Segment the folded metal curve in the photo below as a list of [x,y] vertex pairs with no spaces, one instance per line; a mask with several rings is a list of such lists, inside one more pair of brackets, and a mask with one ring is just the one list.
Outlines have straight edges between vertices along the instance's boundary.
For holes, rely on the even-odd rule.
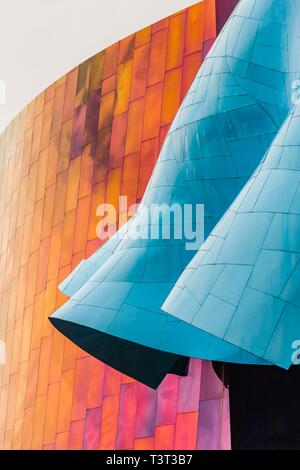
[[[209,234],[252,174],[272,141],[289,110],[289,86],[299,65],[291,63],[295,32],[291,24],[290,16],[294,4],[292,0],[241,0],[203,64],[171,127],[142,202],[147,208],[154,204],[205,204],[205,237]],[[67,336],[90,352],[88,342],[81,343],[80,335],[75,338],[71,330],[74,324],[93,329],[94,335],[108,334],[114,341],[123,340],[169,354],[240,363],[266,363],[266,361],[172,316],[165,313],[161,306],[194,253],[185,249],[186,240],[132,240],[125,236],[126,231],[142,217],[139,211],[118,236],[108,242],[66,279],[60,289],[72,298],[50,317],[50,321]],[[137,369],[128,371],[128,359],[119,354],[113,361],[109,345],[91,353],[120,370],[145,382],[145,373]],[[172,355],[168,368],[176,364],[178,358]],[[195,303],[183,306],[189,311],[193,310]],[[152,387],[152,371],[146,381]],[[140,362],[145,370],[148,358]],[[145,351],[139,350],[141,359]]]
[[[165,310],[197,327],[282,368],[289,369],[293,361],[296,346],[300,347],[300,292],[299,288],[300,276],[300,105],[297,105],[288,117],[267,153],[265,160],[212,233],[186,270],[184,278],[180,279],[164,305]],[[198,308],[187,316],[181,305],[188,305],[190,296],[198,304]]]

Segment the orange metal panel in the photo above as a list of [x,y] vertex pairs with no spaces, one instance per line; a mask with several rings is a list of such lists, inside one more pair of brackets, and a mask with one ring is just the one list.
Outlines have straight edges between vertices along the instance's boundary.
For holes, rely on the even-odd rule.
[[132,79],[131,86],[131,92],[130,99],[133,100],[144,96],[146,92],[148,73],[149,59],[150,47],[148,43],[135,49],[133,59]]
[[153,85],[163,80],[165,71],[167,46],[168,32],[167,28],[157,32],[152,35],[150,50],[150,57],[148,77],[148,85]]
[[178,67],[182,65],[184,50],[184,40],[186,20],[186,11],[182,12],[182,13],[172,17],[170,19],[168,34],[168,42],[166,60],[166,69],[168,70],[172,68]]
[[118,417],[119,401],[119,395],[114,395],[112,396],[108,396],[103,399],[102,412],[102,424],[100,434],[100,438],[99,449],[105,449],[107,450],[116,448],[117,421]]
[[33,428],[32,443],[32,449],[41,449],[43,444],[43,439],[45,419],[46,407],[47,395],[46,394],[37,397],[35,405],[34,420]]
[[142,134],[143,122],[141,118],[144,113],[144,105],[145,101],[143,97],[130,103],[128,118],[128,127],[126,139],[125,151],[125,155],[127,155],[139,151],[141,143],[142,138]]
[[119,65],[118,69],[117,78],[116,101],[114,112],[114,115],[117,115],[127,111],[128,110],[131,84],[132,68],[133,63],[132,59],[131,59]]
[[72,407],[72,400],[70,399],[73,395],[75,372],[74,370],[70,370],[63,373],[60,384],[60,397],[58,411],[57,432],[65,432],[69,430],[69,426],[71,417]]
[[163,91],[162,111],[161,120],[161,125],[166,125],[171,124],[175,116],[181,101],[181,84],[182,68],[177,68],[166,72]]
[[161,82],[148,88],[146,94],[143,131],[143,140],[147,140],[159,135],[160,124],[161,120],[161,107],[163,91],[163,82]]
[[46,444],[50,444],[55,441],[56,437],[57,428],[57,421],[59,401],[60,386],[59,382],[55,382],[57,383],[50,384],[48,390],[46,407],[45,420],[44,437],[43,442]]
[[175,429],[175,425],[165,425],[161,426],[157,426],[156,428],[154,445],[155,449],[160,450],[173,450],[174,448]]
[[190,54],[196,52],[202,48],[203,36],[204,23],[205,3],[201,2],[188,9],[187,15],[187,24],[186,33],[185,50],[185,54]]
[[176,423],[175,444],[174,448],[181,450],[188,450],[195,449],[196,445],[197,436],[198,416],[198,412],[193,412],[191,413],[178,413],[177,416]]

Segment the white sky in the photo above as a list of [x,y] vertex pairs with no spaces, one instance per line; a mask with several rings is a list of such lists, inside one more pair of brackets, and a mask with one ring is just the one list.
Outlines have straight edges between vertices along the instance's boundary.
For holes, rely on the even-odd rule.
[[[0,133],[14,116],[37,95],[62,75],[86,59],[108,46],[139,29],[197,2],[196,0],[14,0],[0,0]],[[4,83],[6,91],[6,102],[2,104],[3,93]]]

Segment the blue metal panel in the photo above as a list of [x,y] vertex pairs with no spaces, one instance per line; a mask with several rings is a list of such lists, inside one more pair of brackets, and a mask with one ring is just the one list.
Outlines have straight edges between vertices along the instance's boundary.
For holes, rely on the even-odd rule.
[[[239,195],[235,204],[235,211],[229,210],[233,221],[230,225],[222,219],[187,269],[189,276],[179,281],[164,305],[165,310],[195,326],[265,360],[288,369],[292,363],[293,343],[300,340],[300,292],[299,288],[300,276],[300,222],[299,201],[300,171],[295,164],[297,152],[300,157],[300,131],[296,132],[299,117],[300,105],[298,105],[287,119],[275,139],[276,147],[272,146],[266,156],[265,163],[251,180],[251,189]],[[206,282],[202,283],[203,278],[217,279],[222,268],[222,274],[226,272],[227,289],[231,292],[235,292],[236,286],[231,288],[236,282],[234,268],[238,265],[246,265],[251,271],[251,276],[242,284],[243,294],[231,313],[227,304],[220,303],[208,309],[203,298],[209,299],[218,289],[217,283],[213,286]],[[178,313],[178,308],[187,303],[192,287],[194,296],[199,304],[198,313],[192,318]],[[216,249],[215,238],[218,242],[218,255],[212,264],[206,264],[209,254]],[[222,287],[218,292],[222,299]],[[277,153],[278,145],[282,152]],[[271,171],[264,169],[274,167]],[[197,283],[201,288],[196,289]],[[204,250],[206,244],[208,251]]]

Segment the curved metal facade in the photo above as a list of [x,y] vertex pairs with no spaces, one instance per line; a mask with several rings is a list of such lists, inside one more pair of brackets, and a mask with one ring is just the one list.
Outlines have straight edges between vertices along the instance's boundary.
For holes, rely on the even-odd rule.
[[[171,206],[175,204],[181,206],[203,204],[205,209],[204,236],[209,234],[254,172],[290,110],[291,85],[300,69],[295,53],[298,39],[297,11],[293,1],[274,0],[265,2],[242,0],[234,11],[202,65],[170,128],[142,202],[144,209],[156,204]],[[169,301],[163,306],[167,312],[176,313],[178,320],[166,313],[161,307],[194,252],[185,250],[187,239],[171,237],[167,240],[148,238],[144,240],[126,237],[133,224],[142,225],[143,208],[122,230],[122,235],[101,248],[62,284],[62,290],[72,298],[51,316],[51,322],[70,338],[97,357],[132,376],[152,386],[157,386],[162,377],[172,368],[177,358],[165,358],[165,352],[204,359],[251,364],[265,364],[267,360],[233,342],[226,341],[208,329],[194,327],[189,320],[195,318],[202,298],[206,300],[206,289],[219,275],[220,267],[215,267],[210,277],[207,269],[203,277],[193,276],[191,288],[185,287],[186,296],[178,295],[175,307],[168,305],[181,289],[179,281]],[[116,338],[134,343],[134,351],[127,356],[120,354],[121,347]],[[153,356],[161,350],[161,360],[149,357],[149,349],[136,353],[137,345],[153,349]],[[218,309],[218,301],[213,298],[207,316]],[[246,275],[242,272],[235,277],[242,283]],[[225,314],[229,317],[232,310],[227,304]],[[185,283],[190,270],[183,274]],[[167,228],[162,217],[160,224]],[[203,249],[211,243],[210,237]],[[162,370],[156,364],[156,359],[160,363]],[[137,357],[136,363],[129,357]],[[122,347],[128,351],[131,346]]]
[[[298,165],[298,123],[299,107],[292,102],[293,88],[291,83],[287,91],[286,107],[290,112],[255,172],[185,271],[164,305],[165,310],[199,329],[256,356],[268,364],[273,364],[289,369],[293,362],[293,355],[299,336],[297,279],[298,267],[298,188],[299,184]],[[299,73],[299,62],[296,52],[298,42],[300,12],[297,3],[286,2],[253,2],[252,17],[257,18],[257,8],[262,12],[263,5],[272,7],[264,12],[271,22],[266,28],[264,23],[257,22],[257,38],[260,54],[259,62],[267,64],[273,80],[281,75],[286,66],[291,73],[289,80],[297,78]],[[275,46],[282,48],[287,47],[287,56],[281,63],[279,54],[272,55]],[[182,305],[187,305],[193,302],[194,310],[183,311]],[[246,151],[253,152],[253,145],[240,152],[240,156],[244,159]],[[251,57],[258,57],[254,50]],[[278,88],[273,81],[274,91]],[[262,128],[257,121],[259,132]],[[267,93],[263,99],[267,101]]]
[[39,96],[17,117],[0,137],[0,213],[1,217],[0,286],[0,339],[6,344],[6,365],[0,365],[0,447],[7,449],[134,449],[187,449],[230,448],[228,397],[208,362],[192,359],[187,377],[168,376],[156,392],[94,359],[73,344],[51,326],[48,316],[68,300],[56,288],[82,260],[91,256],[100,245],[96,235],[97,218],[96,207],[103,202],[115,203],[120,194],[126,194],[132,203],[141,200],[165,137],[176,113],[215,37],[236,2],[206,0],[194,6],[126,38],[85,62],[52,85]]

